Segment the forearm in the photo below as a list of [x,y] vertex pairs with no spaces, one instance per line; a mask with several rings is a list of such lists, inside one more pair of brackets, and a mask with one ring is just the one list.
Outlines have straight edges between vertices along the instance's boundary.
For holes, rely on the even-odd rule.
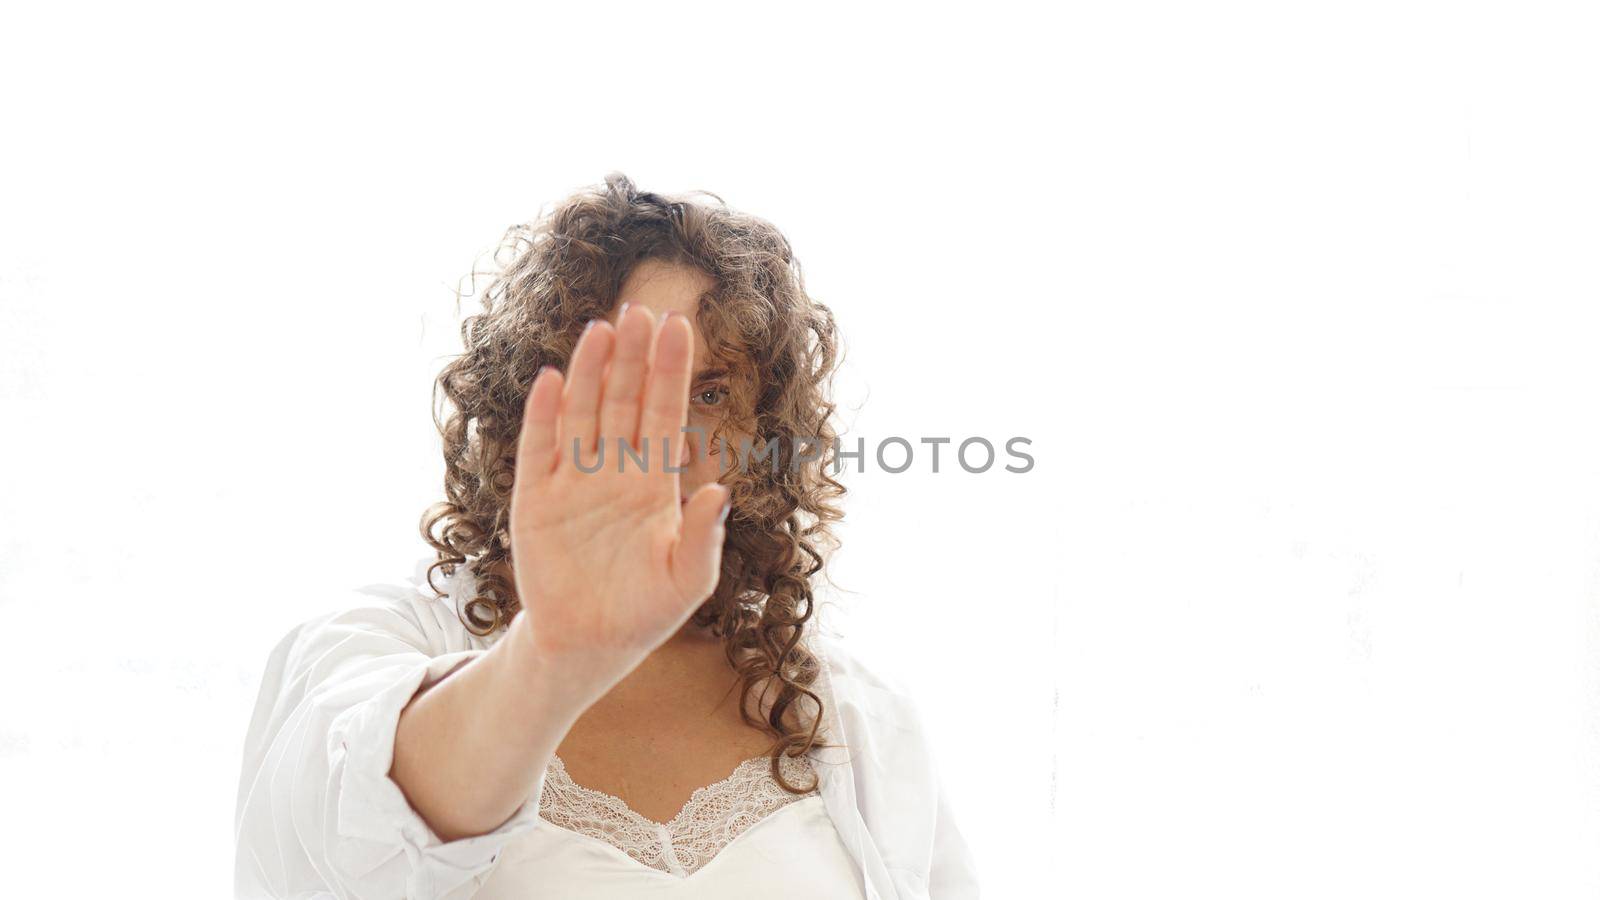
[[508,820],[533,790],[567,731],[593,700],[553,661],[539,657],[527,635],[527,615],[519,615],[505,635],[487,652],[419,691],[401,713],[396,732],[391,776],[411,804],[442,841],[449,841],[490,832]]

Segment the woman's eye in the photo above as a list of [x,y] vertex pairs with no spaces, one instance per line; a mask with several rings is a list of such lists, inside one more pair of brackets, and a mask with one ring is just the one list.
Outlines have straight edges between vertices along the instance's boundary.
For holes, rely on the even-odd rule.
[[712,406],[720,405],[727,397],[727,392],[721,388],[708,388],[696,393],[695,399],[705,405]]

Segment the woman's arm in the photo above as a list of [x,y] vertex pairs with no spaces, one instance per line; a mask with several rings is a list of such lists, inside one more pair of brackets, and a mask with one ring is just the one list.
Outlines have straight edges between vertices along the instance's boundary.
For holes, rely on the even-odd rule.
[[[463,645],[457,633],[443,628],[438,601],[417,594],[372,602],[308,621],[291,630],[271,652],[245,742],[236,820],[235,895],[243,898],[323,895],[341,898],[467,898],[478,888],[507,844],[536,825],[539,784],[510,798],[514,812],[490,831],[447,841],[439,836],[413,806],[391,774],[402,712],[422,690],[424,698],[449,685],[479,662],[483,673],[496,672],[501,658],[512,659],[514,644],[501,651]],[[446,773],[467,762],[464,756],[441,763]]]
[[556,660],[546,658],[531,642],[527,627],[528,617],[519,612],[502,638],[488,652],[465,662],[441,681],[421,689],[400,714],[390,775],[437,836],[447,841],[489,833],[505,823],[537,786],[560,742],[584,710],[598,698],[587,695]]

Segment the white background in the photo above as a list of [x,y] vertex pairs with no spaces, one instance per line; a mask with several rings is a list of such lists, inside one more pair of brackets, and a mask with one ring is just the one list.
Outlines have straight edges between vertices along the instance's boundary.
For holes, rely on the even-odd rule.
[[853,436],[1030,437],[1034,471],[969,475],[950,465],[850,475],[849,516],[829,598],[861,654],[914,684],[989,897],[1593,897],[1600,889],[1600,617],[1600,319],[1600,56],[1582,4],[1265,3],[916,6],[501,8],[53,5],[0,13],[0,395],[5,415],[0,526],[0,876],[39,895],[225,896],[240,746],[267,650],[293,623],[344,602],[346,588],[412,573],[420,511],[439,495],[442,466],[429,417],[429,383],[458,341],[451,289],[508,226],[618,169],[653,191],[709,190],[780,225],[799,251],[811,292],[837,312],[849,352],[838,393]]

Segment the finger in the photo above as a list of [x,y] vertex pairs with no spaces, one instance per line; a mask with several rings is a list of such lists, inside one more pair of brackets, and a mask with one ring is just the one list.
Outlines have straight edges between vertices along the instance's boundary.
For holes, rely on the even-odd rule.
[[597,451],[598,408],[604,374],[614,342],[615,328],[603,319],[591,320],[580,338],[570,363],[561,407],[558,431],[560,464],[580,463],[587,469],[592,469]]
[[712,483],[702,486],[685,504],[681,534],[671,556],[671,576],[685,602],[698,605],[711,595],[717,584],[726,529],[725,520],[730,490],[722,484]]
[[643,392],[651,339],[655,330],[654,315],[648,308],[630,306],[622,311],[618,321],[616,348],[602,393],[599,438],[614,447],[618,439],[639,450],[637,438],[640,416],[640,402]]
[[[669,468],[681,465],[681,457],[677,450],[682,444],[682,427],[686,425],[691,372],[693,335],[688,319],[680,313],[672,312],[662,323],[658,331],[653,364],[648,373],[638,438],[660,449],[664,464],[654,469],[660,472],[670,472]],[[671,479],[662,479],[670,485]]]
[[515,470],[519,484],[525,479],[536,481],[553,473],[558,458],[557,437],[558,416],[563,385],[563,375],[554,366],[545,366],[537,374],[525,403],[516,454]]

